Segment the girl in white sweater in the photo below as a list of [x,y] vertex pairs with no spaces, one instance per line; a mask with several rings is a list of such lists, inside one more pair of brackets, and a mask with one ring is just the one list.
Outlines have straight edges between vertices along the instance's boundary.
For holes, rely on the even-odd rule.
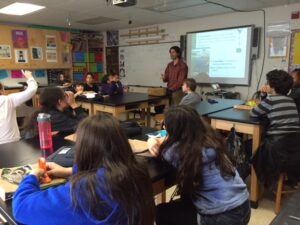
[[2,144],[17,141],[20,139],[20,134],[19,129],[17,124],[16,113],[16,107],[20,106],[23,103],[29,100],[36,92],[38,87],[37,83],[34,79],[30,71],[26,71],[22,74],[26,77],[28,86],[26,90],[18,93],[14,93],[9,95],[3,95],[3,87],[0,82],[0,140],[0,144]]

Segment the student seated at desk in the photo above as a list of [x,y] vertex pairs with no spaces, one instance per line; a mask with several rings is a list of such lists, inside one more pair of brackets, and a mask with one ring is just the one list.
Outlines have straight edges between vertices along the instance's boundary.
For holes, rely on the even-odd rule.
[[74,86],[73,90],[72,90],[74,94],[74,96],[75,98],[82,95],[84,92],[84,83],[75,83]]
[[300,153],[299,149],[300,143],[300,132],[299,117],[296,105],[292,98],[287,96],[293,85],[293,81],[290,75],[286,72],[282,70],[273,70],[266,75],[267,79],[267,84],[262,89],[267,95],[265,99],[256,107],[250,112],[251,117],[268,118],[269,124],[266,130],[266,134],[262,140],[262,144],[254,156],[252,162],[258,178],[261,182],[265,182],[267,186],[277,181],[279,173],[286,172],[291,182],[300,174]]
[[87,73],[86,78],[86,83],[84,87],[84,91],[94,91],[92,92],[98,93],[99,91],[99,89],[98,84],[97,86],[94,82],[94,77],[92,73]]
[[137,162],[128,141],[117,120],[110,115],[106,114],[100,114],[95,116],[86,118],[79,126],[77,130],[77,138],[75,146],[75,164],[73,168],[64,168],[53,163],[48,163],[48,172],[49,176],[66,178],[70,177],[68,182],[64,185],[44,190],[40,190],[39,179],[43,173],[41,169],[34,170],[32,174],[24,178],[14,195],[12,205],[14,217],[18,223],[22,224],[39,225],[43,224],[52,225],[56,225],[60,224],[67,225],[153,225],[155,208],[151,184],[147,169]]
[[293,98],[296,104],[299,115],[300,113],[300,69],[296,69],[291,72],[291,75],[293,79],[293,86],[290,94],[289,97]]
[[58,86],[62,86],[67,87],[71,85],[70,81],[66,79],[65,80],[65,75],[62,73],[60,73],[57,78],[57,84]]
[[75,132],[77,126],[81,120],[87,116],[87,114],[83,108],[78,105],[75,101],[74,94],[69,91],[64,92],[61,88],[55,87],[48,87],[41,92],[39,101],[40,101],[41,108],[33,114],[30,120],[26,122],[25,128],[25,132],[26,132],[25,136],[28,138],[37,135],[37,124],[36,120],[38,113],[48,113],[51,117],[51,121],[52,131],[62,132],[67,134]]
[[4,87],[0,82],[0,140],[0,144],[2,144],[17,141],[20,139],[20,134],[17,122],[16,113],[16,108],[30,99],[31,99],[36,92],[38,87],[37,83],[34,79],[31,72],[26,70],[24,73],[24,75],[27,80],[28,88],[24,91],[7,95],[3,95]]
[[167,133],[166,138],[150,138],[148,141],[149,150],[154,157],[160,156],[176,168],[177,172],[177,186],[181,198],[166,204],[158,205],[156,225],[180,225],[184,224],[193,225],[197,225],[200,218],[201,225],[244,225],[248,224],[250,217],[250,207],[248,199],[249,195],[245,184],[234,167],[226,148],[223,138],[216,133],[199,115],[194,109],[188,106],[178,106],[169,108],[165,113],[165,126]]
[[201,96],[197,93],[195,91],[197,87],[196,81],[194,79],[190,78],[189,78],[185,80],[182,87],[182,91],[186,94],[182,99],[179,104],[180,105],[188,105],[192,107],[194,107],[199,103],[201,102]]
[[104,76],[102,80],[101,91],[102,95],[111,95],[109,96],[118,95],[122,95],[124,91],[123,90],[123,86],[121,82],[119,80],[119,75],[115,74],[113,75],[108,75]]

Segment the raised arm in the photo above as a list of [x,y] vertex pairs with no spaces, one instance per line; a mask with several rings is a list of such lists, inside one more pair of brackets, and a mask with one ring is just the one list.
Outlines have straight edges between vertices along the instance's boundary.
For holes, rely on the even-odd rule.
[[26,71],[25,70],[24,75],[27,79],[27,83],[28,85],[27,89],[21,92],[8,95],[9,100],[11,101],[14,107],[18,107],[18,106],[32,98],[33,96],[36,92],[38,87],[37,83],[34,79],[31,72],[32,71]]

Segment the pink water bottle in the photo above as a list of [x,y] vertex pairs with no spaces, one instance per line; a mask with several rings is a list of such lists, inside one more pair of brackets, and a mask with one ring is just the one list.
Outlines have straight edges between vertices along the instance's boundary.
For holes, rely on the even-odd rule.
[[45,113],[39,113],[37,118],[39,135],[40,145],[41,150],[46,153],[48,153],[53,150],[52,135],[51,130],[51,126],[50,115]]

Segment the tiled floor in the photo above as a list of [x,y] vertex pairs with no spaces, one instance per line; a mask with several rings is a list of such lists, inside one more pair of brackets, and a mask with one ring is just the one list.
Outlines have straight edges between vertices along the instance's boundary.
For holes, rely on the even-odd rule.
[[[259,207],[256,209],[252,209],[251,212],[251,217],[250,221],[248,225],[269,225],[274,218],[276,216],[274,212],[275,196],[271,194],[268,193],[259,203]],[[169,201],[170,197],[174,190],[174,187],[173,187],[167,190],[167,201]]]

